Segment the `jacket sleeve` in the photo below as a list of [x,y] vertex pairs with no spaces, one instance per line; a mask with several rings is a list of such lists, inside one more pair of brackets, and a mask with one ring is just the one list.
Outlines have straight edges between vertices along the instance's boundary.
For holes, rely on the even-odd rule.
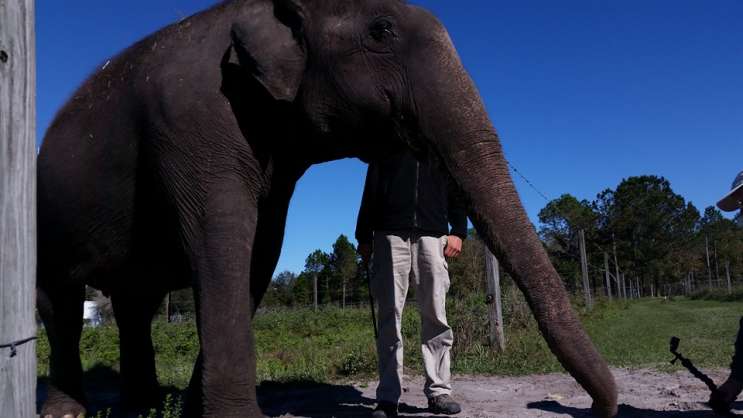
[[359,244],[364,243],[371,243],[373,239],[373,226],[374,209],[377,203],[376,201],[379,177],[377,165],[372,162],[368,167],[362,199],[357,220],[357,224],[355,234],[356,239]]
[[450,176],[448,176],[447,192],[448,200],[448,220],[451,227],[450,235],[455,235],[462,239],[466,239],[468,234],[467,227],[467,206],[462,191]]

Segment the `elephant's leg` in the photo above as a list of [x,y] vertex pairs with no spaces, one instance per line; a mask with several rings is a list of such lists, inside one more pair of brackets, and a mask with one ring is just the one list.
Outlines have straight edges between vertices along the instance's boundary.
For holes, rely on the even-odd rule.
[[190,398],[187,402],[187,416],[218,417],[255,417],[262,416],[257,400],[255,386],[255,354],[252,329],[252,311],[250,291],[250,264],[257,219],[255,200],[240,179],[226,180],[212,186],[201,217],[198,221],[198,230],[193,231],[188,245],[192,252],[192,264],[195,268],[194,294],[197,306],[197,317],[201,350],[189,391]]
[[38,310],[43,321],[50,346],[50,381],[48,385],[48,396],[42,407],[41,417],[61,418],[67,415],[77,416],[85,413],[85,400],[82,381],[82,367],[79,352],[79,345],[82,329],[84,290],[84,285],[53,285],[40,276],[37,289]]
[[115,291],[111,296],[114,313],[119,330],[120,340],[120,360],[122,399],[127,408],[137,408],[155,406],[160,398],[159,388],[155,366],[155,359],[151,336],[151,321],[163,299],[164,293],[157,291],[143,291],[139,288],[137,293],[124,290]]

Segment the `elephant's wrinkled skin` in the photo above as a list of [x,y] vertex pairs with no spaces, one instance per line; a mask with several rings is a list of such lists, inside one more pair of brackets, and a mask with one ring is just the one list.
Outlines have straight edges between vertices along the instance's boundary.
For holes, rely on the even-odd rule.
[[566,293],[520,204],[496,135],[476,89],[466,73],[444,27],[426,11],[397,0],[358,1],[326,0],[230,0],[164,29],[130,47],[91,76],[60,111],[46,135],[38,161],[39,225],[39,306],[51,343],[51,388],[41,416],[81,412],[84,404],[78,346],[81,329],[83,285],[87,283],[111,294],[121,338],[121,368],[124,399],[133,404],[150,402],[157,386],[149,324],[166,290],[194,286],[201,350],[190,385],[187,407],[191,416],[250,417],[261,415],[255,392],[255,355],[251,325],[253,314],[269,282],[279,256],[288,204],[297,180],[311,164],[346,157],[370,158],[400,144],[440,158],[466,194],[475,226],[523,290],[553,353],[594,399],[594,413],[604,418],[616,413],[616,387],[612,376],[571,310]]

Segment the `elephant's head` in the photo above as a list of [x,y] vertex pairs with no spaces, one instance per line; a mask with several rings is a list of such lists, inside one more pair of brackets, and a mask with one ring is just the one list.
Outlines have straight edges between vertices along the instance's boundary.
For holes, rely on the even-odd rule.
[[616,414],[617,395],[614,379],[573,312],[560,278],[551,264],[522,206],[514,186],[496,133],[485,110],[478,92],[463,66],[445,28],[429,12],[398,0],[354,1],[330,0],[253,1],[247,19],[238,19],[232,30],[234,52],[239,64],[246,67],[275,99],[295,103],[317,132],[316,140],[328,144],[322,158],[331,159],[346,156],[363,156],[387,141],[394,140],[427,150],[440,157],[465,194],[471,207],[471,217],[478,231],[524,292],[545,339],[561,363],[593,397],[595,414],[604,418]]

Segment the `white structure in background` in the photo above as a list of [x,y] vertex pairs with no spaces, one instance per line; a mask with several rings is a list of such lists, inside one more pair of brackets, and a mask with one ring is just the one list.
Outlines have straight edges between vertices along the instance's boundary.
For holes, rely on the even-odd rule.
[[98,304],[93,301],[85,301],[84,304],[83,316],[84,324],[94,327],[100,326],[102,323],[102,318],[98,308]]

